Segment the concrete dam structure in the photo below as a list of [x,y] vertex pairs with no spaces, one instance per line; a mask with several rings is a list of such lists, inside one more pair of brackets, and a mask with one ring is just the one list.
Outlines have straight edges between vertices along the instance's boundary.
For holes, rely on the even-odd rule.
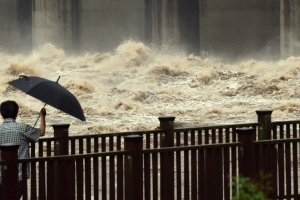
[[76,54],[88,52],[104,52],[111,51],[125,40],[134,39],[147,44],[177,48],[184,52],[199,55],[204,52],[225,58],[236,60],[252,57],[258,59],[278,59],[299,54],[300,50],[299,26],[300,4],[299,0],[188,0],[71,0],[0,0],[0,51],[11,53],[22,53],[29,54],[34,49],[45,43],[51,43],[70,54]]

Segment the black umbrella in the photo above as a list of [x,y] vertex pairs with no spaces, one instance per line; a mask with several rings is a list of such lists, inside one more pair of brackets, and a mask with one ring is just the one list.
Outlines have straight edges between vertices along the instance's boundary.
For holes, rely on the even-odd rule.
[[43,78],[37,77],[20,76],[19,79],[7,83],[31,96],[42,101],[46,104],[48,104],[66,113],[83,121],[86,121],[80,104],[74,95],[67,90],[58,83],[59,77],[57,82],[51,81]]

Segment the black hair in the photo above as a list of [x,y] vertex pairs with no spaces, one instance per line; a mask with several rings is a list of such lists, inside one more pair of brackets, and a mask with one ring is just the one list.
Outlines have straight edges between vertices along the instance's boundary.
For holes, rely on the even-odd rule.
[[15,119],[17,116],[19,108],[18,104],[14,101],[13,101],[7,100],[9,101],[2,102],[1,105],[0,109],[2,117],[5,119],[7,118],[11,118]]

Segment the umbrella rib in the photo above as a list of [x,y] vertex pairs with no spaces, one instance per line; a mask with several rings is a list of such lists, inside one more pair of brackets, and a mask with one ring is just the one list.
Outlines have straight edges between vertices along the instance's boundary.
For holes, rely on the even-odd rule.
[[[39,115],[34,125],[34,127],[35,127],[40,117],[40,115]],[[56,81],[57,84],[60,78],[60,75]],[[43,107],[44,109],[47,104],[45,103]]]

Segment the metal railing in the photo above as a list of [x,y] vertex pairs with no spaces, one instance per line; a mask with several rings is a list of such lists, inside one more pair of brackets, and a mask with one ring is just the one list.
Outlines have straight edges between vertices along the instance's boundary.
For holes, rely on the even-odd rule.
[[[260,171],[274,174],[271,178],[273,193],[268,194],[271,198],[284,199],[295,198],[299,196],[298,188],[299,164],[299,131],[300,121],[271,122],[271,111],[258,111],[258,123],[230,124],[214,126],[183,128],[174,128],[174,117],[160,117],[160,127],[156,130],[77,136],[68,136],[68,124],[54,125],[54,138],[43,138],[37,143],[31,143],[31,158],[18,160],[13,162],[23,164],[23,172],[27,171],[25,163],[30,163],[31,169],[31,178],[27,180],[24,172],[23,176],[24,194],[23,199],[54,199],[58,196],[64,195],[64,199],[94,199],[118,199],[167,199],[219,199],[231,199],[234,190],[229,186],[235,176],[244,175],[252,178]],[[3,156],[0,165],[10,166],[8,157]],[[9,194],[2,194],[3,199],[7,199]],[[8,199],[14,199],[10,195]]]

